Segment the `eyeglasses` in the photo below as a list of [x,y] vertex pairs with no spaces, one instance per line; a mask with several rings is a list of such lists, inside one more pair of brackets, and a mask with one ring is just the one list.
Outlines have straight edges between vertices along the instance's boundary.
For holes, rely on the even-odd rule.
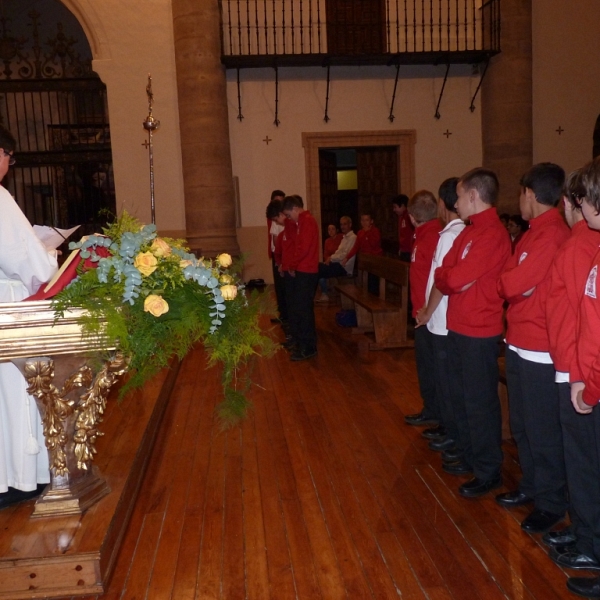
[[9,166],[13,166],[16,162],[16,159],[15,159],[13,154],[10,153],[3,149],[2,148],[3,155],[9,157],[9,163],[8,161]]

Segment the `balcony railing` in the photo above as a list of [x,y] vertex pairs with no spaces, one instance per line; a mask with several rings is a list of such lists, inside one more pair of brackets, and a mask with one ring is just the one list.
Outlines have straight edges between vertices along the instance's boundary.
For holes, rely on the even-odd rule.
[[228,67],[253,67],[278,65],[377,64],[406,64],[475,63],[487,59],[500,51],[500,0],[356,0],[221,0],[222,26],[222,61]]

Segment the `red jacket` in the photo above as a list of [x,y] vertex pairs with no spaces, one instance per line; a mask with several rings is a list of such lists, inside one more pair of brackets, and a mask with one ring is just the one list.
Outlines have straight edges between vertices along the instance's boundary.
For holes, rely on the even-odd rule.
[[271,233],[270,233],[272,221],[271,219],[267,218],[267,222],[268,242],[268,255],[269,259],[271,259],[273,255],[271,248]]
[[[444,294],[449,296],[447,315],[447,326],[449,330],[463,335],[482,338],[500,335],[503,330],[503,301],[497,292],[497,280],[511,254],[510,239],[493,206],[483,212],[470,216],[471,225],[464,228],[445,257],[441,266],[435,270],[435,285]],[[467,290],[462,291],[470,282],[474,282]]]
[[[546,320],[546,302],[550,288],[552,263],[560,246],[570,237],[570,231],[563,218],[555,207],[529,221],[529,228],[516,246],[514,254],[510,257],[498,282],[498,293],[510,303],[507,313],[508,328],[506,338],[507,343],[522,349],[539,352],[549,352],[549,343]],[[531,288],[535,288],[530,295],[524,296]]]
[[293,258],[290,261],[287,270],[298,271],[306,273],[317,273],[319,260],[319,237],[318,226],[316,221],[309,211],[305,210],[300,213],[297,223],[292,222],[296,229]]
[[281,267],[282,271],[286,271],[290,270],[290,265],[294,258],[295,250],[296,231],[297,231],[295,222],[287,218],[284,223],[284,229],[278,236],[276,241],[275,256],[276,263]]
[[424,306],[426,298],[426,289],[429,275],[436,247],[439,240],[439,233],[441,229],[440,222],[437,218],[418,226],[415,230],[415,241],[412,253],[409,274],[411,299],[412,305],[412,317],[416,317],[417,311]]
[[585,388],[583,392],[583,401],[590,406],[596,406],[600,400],[600,346],[598,342],[600,335],[600,289],[598,289],[598,272],[600,268],[600,251],[593,258],[583,289],[583,294],[580,306],[577,346],[578,362]]
[[400,252],[412,252],[414,240],[414,229],[407,210],[405,210],[398,218],[398,230],[399,248]]
[[570,237],[557,252],[551,269],[551,282],[546,304],[546,314],[550,352],[556,370],[560,372],[568,372],[570,382],[581,381],[581,375],[577,360],[576,343],[578,314],[586,280],[590,270],[590,264],[600,245],[600,232],[590,229],[583,220],[573,226]]
[[373,225],[367,232],[363,228],[357,232],[357,238],[353,247],[347,255],[345,260],[348,260],[354,256],[359,252],[372,255],[382,255],[383,251],[381,247],[381,235],[379,229]]
[[324,261],[336,252],[340,244],[343,237],[343,233],[338,233],[333,237],[329,237],[325,240],[324,244],[324,248],[323,259]]

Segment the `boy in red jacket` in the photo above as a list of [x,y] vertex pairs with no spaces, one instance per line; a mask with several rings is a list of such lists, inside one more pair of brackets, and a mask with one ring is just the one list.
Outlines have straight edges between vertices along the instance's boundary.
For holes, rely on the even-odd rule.
[[546,305],[546,313],[551,356],[556,370],[555,380],[558,388],[560,421],[562,430],[566,476],[567,480],[571,526],[562,530],[549,532],[543,536],[543,541],[551,547],[549,554],[552,559],[562,566],[574,568],[581,566],[600,566],[594,555],[593,540],[594,523],[598,518],[600,491],[600,481],[597,456],[589,448],[595,446],[594,418],[590,415],[581,415],[574,410],[570,395],[570,383],[581,379],[576,355],[577,323],[579,309],[591,263],[600,245],[600,233],[588,227],[581,211],[581,203],[586,193],[581,181],[581,171],[576,171],[569,176],[564,201],[565,217],[571,229],[571,236],[561,247],[556,254],[552,268],[550,290]]
[[[361,229],[357,234],[355,243],[353,247],[346,257],[341,261],[341,265],[345,267],[348,261],[359,253],[382,256],[383,252],[381,245],[381,235],[379,229],[375,226],[371,214],[362,214],[360,218],[361,224]],[[375,295],[379,295],[379,277],[372,274],[368,273],[367,287],[369,292]]]
[[502,311],[503,302],[497,292],[497,280],[510,254],[510,241],[494,207],[498,193],[498,179],[492,171],[477,167],[461,177],[457,186],[456,209],[460,218],[472,222],[457,237],[442,264],[435,272],[435,285],[442,294],[448,295],[447,323],[451,378],[450,385],[458,430],[457,447],[463,451],[463,458],[455,463],[445,463],[443,469],[451,474],[462,475],[473,473],[474,477],[459,487],[459,493],[465,497],[478,497],[501,485],[502,452],[501,447],[501,414],[498,393],[498,359],[499,344],[503,330]]
[[[440,224],[437,214],[437,201],[434,195],[425,189],[415,193],[409,201],[407,209],[415,232],[415,242],[413,247],[409,273],[410,292],[412,303],[412,317],[416,317],[417,310],[425,304],[427,282],[439,236]],[[432,333],[425,327],[415,329],[415,356],[420,392],[423,402],[423,409],[419,414],[405,415],[405,422],[410,425],[438,425],[440,418],[439,404],[436,395],[435,379],[432,375],[434,368],[434,353]],[[433,440],[443,436],[445,432],[436,427],[422,433]]]
[[[574,408],[582,415],[588,415],[593,419],[595,435],[587,449],[586,455],[596,464],[594,481],[598,481],[600,477],[600,412],[598,405],[600,398],[600,346],[598,342],[600,335],[600,292],[597,285],[598,271],[600,267],[600,251],[593,258],[584,284],[579,316],[579,323],[577,339],[577,354],[581,377],[571,382],[571,398]],[[588,226],[596,231],[600,231],[600,158],[582,168],[582,184],[586,191],[581,207]],[[600,598],[600,577],[580,578],[570,577],[567,582],[567,588],[578,595],[591,598]],[[595,559],[600,562],[600,516],[597,509],[593,523],[592,544]],[[595,508],[600,507],[600,497],[595,498]]]
[[313,299],[318,280],[319,248],[318,226],[313,216],[303,208],[303,202],[300,196],[295,195],[284,198],[282,209],[283,213],[295,224],[295,237],[292,251],[288,252],[289,256],[282,266],[286,274],[286,294],[291,335],[296,347],[292,348],[291,361],[301,361],[317,355],[317,340],[314,313]]
[[499,294],[510,304],[507,312],[506,359],[507,388],[510,400],[510,422],[512,435],[517,445],[522,476],[517,490],[498,495],[496,501],[507,508],[534,502],[534,509],[521,523],[522,530],[532,533],[543,533],[563,519],[567,505],[564,455],[559,414],[558,388],[555,383],[555,369],[551,358],[546,319],[546,303],[550,288],[552,263],[559,248],[569,237],[569,230],[556,207],[562,196],[565,177],[563,169],[552,163],[542,163],[533,166],[521,179],[520,209],[523,219],[529,222],[529,228],[518,243],[498,283]]

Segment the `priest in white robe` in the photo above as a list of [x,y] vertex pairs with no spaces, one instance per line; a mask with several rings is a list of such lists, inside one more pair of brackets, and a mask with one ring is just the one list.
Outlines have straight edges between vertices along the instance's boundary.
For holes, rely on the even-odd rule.
[[[0,509],[13,503],[33,497],[41,492],[43,485],[50,482],[48,458],[40,416],[34,398],[26,393],[27,384],[21,373],[11,362],[1,362],[0,367]],[[4,187],[0,186],[0,302],[20,301],[36,292],[41,285],[51,279],[57,269],[56,251],[47,249],[36,236],[31,225],[11,195]],[[9,131],[0,126],[0,182],[4,177],[15,160],[13,156],[17,143]]]

